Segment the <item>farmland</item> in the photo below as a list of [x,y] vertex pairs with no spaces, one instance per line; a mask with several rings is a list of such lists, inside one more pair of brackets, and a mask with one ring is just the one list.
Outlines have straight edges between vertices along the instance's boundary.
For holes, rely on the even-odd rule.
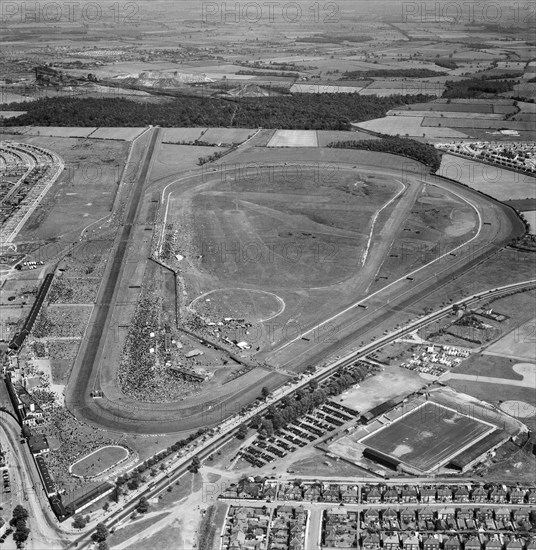
[[277,130],[267,145],[267,147],[317,147],[318,144],[317,139],[316,131],[312,131],[304,130],[300,131],[296,130]]
[[460,182],[470,187],[500,200],[508,200],[532,198],[536,198],[536,179],[524,174],[494,166],[451,155],[445,153],[442,157],[441,166],[437,173]]

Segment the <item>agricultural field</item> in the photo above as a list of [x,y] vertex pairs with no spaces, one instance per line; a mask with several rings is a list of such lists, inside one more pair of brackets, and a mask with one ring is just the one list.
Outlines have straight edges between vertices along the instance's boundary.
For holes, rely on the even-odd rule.
[[[433,102],[423,103],[417,103],[403,107],[400,107],[399,110],[410,111],[440,112],[461,113],[472,113],[491,114],[495,112],[494,105],[497,105],[501,100],[491,102],[488,100],[458,100],[454,99],[449,103],[445,100],[438,100]],[[512,101],[505,100],[501,101],[507,101],[510,106]]]
[[377,450],[425,472],[435,469],[464,447],[492,431],[494,427],[480,421],[458,413],[454,410],[430,402],[426,402],[418,408],[374,433],[360,440],[360,443]]
[[420,95],[418,94],[434,95],[440,98],[445,88],[435,83],[417,82],[400,82],[396,88],[392,86],[397,82],[381,81],[377,81],[374,86],[369,86],[359,91],[359,95],[375,95],[379,97],[386,97],[394,95]]
[[219,128],[209,128],[199,139],[203,142],[216,145],[227,145],[238,144],[243,142],[255,134],[257,130],[253,129]]
[[324,147],[328,146],[331,142],[348,141],[366,140],[375,139],[379,139],[372,135],[364,132],[354,131],[355,132],[347,131],[331,131],[317,130],[318,147]]
[[310,84],[312,83],[304,84],[293,84],[290,89],[291,93],[311,93],[315,94],[322,93],[356,93],[362,91],[365,86],[346,86],[344,82],[339,85],[337,84]]
[[[472,112],[463,113],[463,118],[460,118],[460,112],[433,110],[431,111],[411,109],[413,110],[396,109],[388,112],[387,116],[401,116],[405,117],[416,116],[425,118],[424,126],[427,126],[426,121],[437,118],[442,118],[449,119],[446,124],[443,120],[442,125],[450,124],[450,119],[454,119],[455,121],[471,119],[488,120],[503,120],[503,114]],[[463,124],[452,124],[452,126],[463,126]]]
[[153,180],[157,180],[161,178],[174,177],[179,172],[187,169],[199,167],[199,159],[203,159],[215,154],[225,152],[227,148],[221,147],[191,145],[178,145],[165,143],[161,145],[155,155],[154,162],[151,174]]
[[202,137],[207,130],[207,128],[163,128],[162,131],[162,143],[180,143],[187,142],[185,143],[194,142]]
[[129,455],[129,451],[125,447],[121,446],[110,445],[102,447],[73,463],[70,469],[72,474],[77,477],[88,478],[96,477],[100,475],[126,459]]
[[427,127],[440,127],[448,125],[450,127],[464,129],[487,129],[494,130],[505,129],[525,132],[533,130],[530,122],[514,121],[497,120],[479,117],[474,117],[465,115],[461,118],[449,118],[445,121],[437,117],[425,117],[422,122],[422,126]]
[[318,145],[316,130],[277,130],[266,146],[269,147],[317,147]]
[[413,137],[440,138],[458,138],[462,139],[468,137],[465,133],[450,128],[438,127],[424,127],[423,124],[424,117],[420,116],[389,116],[381,118],[354,124],[355,127],[392,136]]
[[45,126],[41,127],[37,126],[22,126],[20,127],[13,127],[9,129],[10,132],[17,133],[27,136],[33,136],[73,138],[86,138],[98,129],[95,127],[61,127]]
[[438,174],[455,180],[502,201],[519,199],[536,198],[536,179],[526,175],[494,166],[447,154],[444,153]]
[[127,141],[131,141],[140,135],[146,128],[108,128],[100,127],[93,132],[88,135],[89,138],[94,139],[116,140]]

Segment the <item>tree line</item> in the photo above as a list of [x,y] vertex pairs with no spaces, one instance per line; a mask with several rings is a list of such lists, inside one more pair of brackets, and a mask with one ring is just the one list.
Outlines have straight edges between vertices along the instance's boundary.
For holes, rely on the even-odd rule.
[[365,379],[370,372],[376,368],[366,364],[362,363],[355,366],[346,367],[338,372],[324,383],[323,387],[319,387],[318,382],[313,379],[306,387],[298,389],[293,395],[284,397],[277,405],[270,405],[265,414],[255,416],[250,423],[250,427],[258,430],[263,435],[271,436],[275,432],[309,413],[322,404],[331,396],[340,395],[342,392]]
[[336,93],[332,94],[306,94],[272,97],[241,98],[235,101],[212,98],[185,97],[157,102],[143,102],[120,98],[43,98],[37,101],[21,104],[11,104],[3,107],[8,110],[25,110],[27,114],[3,120],[4,126],[34,125],[38,126],[111,127],[136,127],[154,125],[165,127],[225,127],[287,129],[350,130],[350,123],[384,117],[389,110],[408,104],[430,101],[434,97],[427,95],[394,95],[389,97],[363,96],[357,94]]
[[431,171],[435,172],[439,169],[441,162],[441,157],[437,150],[431,145],[414,140],[405,138],[393,137],[386,137],[379,140],[364,140],[352,141],[332,142],[327,146],[332,148],[355,149],[366,150],[378,152],[382,152],[405,156],[416,160],[430,167]]

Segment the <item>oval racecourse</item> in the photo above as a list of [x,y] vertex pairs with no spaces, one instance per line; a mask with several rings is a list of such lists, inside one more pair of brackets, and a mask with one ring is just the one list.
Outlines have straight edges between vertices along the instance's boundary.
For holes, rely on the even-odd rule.
[[124,446],[110,446],[102,447],[83,457],[72,464],[69,469],[70,473],[74,476],[84,478],[91,478],[98,477],[127,459],[130,453]]
[[[103,280],[96,306],[89,324],[91,328],[80,348],[66,391],[66,403],[77,417],[115,432],[142,433],[186,433],[199,428],[214,426],[258,397],[262,385],[273,390],[288,381],[288,374],[273,369],[281,366],[289,372],[302,372],[309,363],[319,364],[362,338],[372,327],[389,320],[393,311],[412,307],[424,292],[439,288],[474,265],[495,253],[523,231],[523,225],[510,208],[469,188],[428,173],[419,163],[388,154],[336,149],[269,149],[256,147],[254,138],[244,150],[240,149],[225,157],[226,163],[210,165],[213,173],[201,169],[162,177],[147,174],[159,147],[139,149],[142,176],[127,208],[128,218],[122,234],[125,241],[144,203],[139,197],[161,196],[157,228],[169,222],[168,217],[186,212],[192,203],[202,207],[195,224],[212,223],[210,211],[219,215],[214,236],[224,235],[222,228],[236,240],[244,238],[258,241],[266,235],[282,242],[290,238],[306,243],[336,243],[344,253],[331,265],[311,247],[306,259],[317,264],[297,263],[285,272],[278,269],[285,264],[248,265],[244,273],[238,261],[231,265],[197,264],[190,277],[198,287],[186,302],[197,308],[201,297],[222,299],[221,289],[247,290],[251,287],[266,294],[266,305],[256,312],[260,323],[276,315],[275,321],[283,323],[296,320],[306,333],[323,329],[328,323],[338,331],[336,340],[292,338],[286,341],[274,339],[275,345],[258,355],[259,364],[267,363],[271,368],[257,367],[214,393],[189,397],[174,403],[144,403],[128,398],[117,387],[117,366],[111,359],[120,345],[111,335],[121,334],[113,313],[119,292],[128,286],[124,266],[134,261],[127,249],[116,263],[113,254]],[[468,205],[476,222],[465,235],[461,235],[463,222],[453,218],[457,242],[440,257],[370,290],[376,274],[388,257],[391,246],[425,185],[435,187]],[[320,184],[335,173],[335,198],[341,205],[343,196],[366,207],[362,215],[329,212],[320,192],[313,186],[307,191],[311,212],[322,213],[322,219],[300,210],[294,183],[278,189],[279,196],[260,196],[271,189],[266,185],[258,190],[234,188],[227,194],[222,182],[242,158],[244,162],[280,168],[288,162],[317,168],[326,162],[325,172],[320,170]],[[382,196],[372,199],[350,182],[367,181],[370,190],[383,187]],[[475,252],[469,261],[466,255],[449,254],[469,242]],[[373,220],[375,215],[400,189],[397,179],[408,187]],[[370,238],[370,247],[363,267],[359,262]],[[104,393],[102,399],[92,399],[89,393],[98,389]],[[363,300],[369,304],[366,311],[357,307]],[[206,402],[211,402],[211,414],[207,413]],[[302,224],[291,228],[288,221]],[[340,226],[350,220],[352,225]]]
[[209,291],[194,299],[188,308],[209,319],[214,315],[240,317],[252,322],[263,322],[274,318],[281,314],[285,308],[285,301],[274,293],[256,289],[231,288],[227,289],[220,289]]

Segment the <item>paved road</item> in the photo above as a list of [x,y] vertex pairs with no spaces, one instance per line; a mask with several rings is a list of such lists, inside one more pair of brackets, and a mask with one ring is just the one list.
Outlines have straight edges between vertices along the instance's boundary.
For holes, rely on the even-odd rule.
[[[21,504],[29,511],[28,525],[31,531],[27,546],[28,550],[54,550],[63,548],[66,541],[58,537],[58,523],[52,514],[37,471],[34,460],[31,456],[27,444],[20,444],[20,427],[15,419],[4,411],[0,411],[0,430],[2,446],[7,450],[9,469],[12,479],[13,492],[12,505]],[[4,513],[3,515],[7,518],[8,514]],[[11,514],[11,508],[8,513]]]
[[158,129],[154,129],[149,135],[149,145],[145,153],[145,157],[133,189],[131,190],[126,215],[116,238],[111,263],[108,267],[99,292],[98,301],[93,310],[88,330],[72,371],[66,391],[66,406],[77,416],[98,424],[102,416],[98,405],[89,395],[92,388],[91,382],[96,374],[98,363],[100,359],[111,312],[115,304],[114,299],[117,295],[122,266],[128,247],[131,243],[130,238],[136,219],[144,186],[146,182],[158,134]]

